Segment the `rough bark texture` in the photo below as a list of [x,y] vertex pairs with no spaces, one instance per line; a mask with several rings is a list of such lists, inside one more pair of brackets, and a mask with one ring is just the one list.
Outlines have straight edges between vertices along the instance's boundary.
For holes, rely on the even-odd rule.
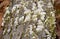
[[[3,39],[1,38],[2,36],[1,35],[3,31],[3,37],[4,39],[54,39],[55,37],[54,37],[55,35],[54,35],[55,33],[53,33],[54,32],[54,28],[56,28],[54,27],[54,22],[56,22],[54,21],[54,16],[52,15],[52,13],[55,13],[52,10],[54,9],[52,9],[53,8],[50,0],[10,0],[10,1],[9,0],[4,0],[4,1],[3,0],[0,0],[1,2],[0,2],[0,12],[3,13],[0,15],[0,21],[1,23],[4,23],[3,27],[4,26],[4,30],[1,29],[0,27],[0,39]],[[10,6],[13,6],[13,7],[11,7],[11,9],[8,9],[6,10],[7,12],[5,12],[5,8],[9,5],[9,3],[11,1],[11,3],[10,3],[11,5]],[[2,21],[3,14],[5,17],[4,18],[3,22]],[[44,15],[41,15],[42,12]],[[39,28],[39,30],[35,30]],[[52,29],[49,28],[53,27]],[[32,9],[32,8],[35,8],[35,9]],[[31,32],[34,32],[31,34]],[[6,13],[4,14],[4,12]],[[40,32],[40,30],[42,31]],[[43,6],[43,9],[42,6]],[[27,12],[26,9],[27,9]],[[10,10],[12,10],[10,11]],[[35,12],[35,11],[37,11]],[[45,21],[47,21],[45,22]],[[9,7],[10,8],[10,7]],[[24,13],[25,12],[25,13]],[[51,13],[52,12],[52,13]],[[44,14],[45,13],[45,14]],[[6,15],[6,16],[5,16]],[[44,17],[45,17],[45,18]],[[44,19],[43,19],[44,18]],[[5,22],[5,23],[4,22]],[[42,27],[41,26],[42,26]],[[52,31],[53,31],[53,32]],[[48,32],[48,33],[47,33]]]
[[[54,33],[53,32],[54,32],[54,28],[55,26],[54,26],[54,23],[55,21],[54,21],[54,17],[52,16],[52,13],[54,13],[54,12],[52,12],[54,10],[52,9],[53,8],[51,3],[50,0],[12,0],[12,5],[13,7],[11,8],[11,11],[6,13],[6,17],[4,17],[4,21],[6,21],[4,25],[5,28],[4,30],[5,32],[4,32],[4,39],[53,39],[53,38],[56,38],[54,37]],[[9,9],[7,11],[9,11]],[[31,34],[31,32],[33,33]],[[43,13],[43,16],[42,13]],[[11,12],[11,11],[13,11]],[[44,14],[44,13],[46,13]],[[44,18],[44,17],[46,17]],[[7,19],[5,20],[5,19]],[[43,26],[41,27],[41,26]],[[40,31],[42,31],[40,32]],[[49,32],[47,33],[47,32]],[[10,8],[10,7],[9,7]],[[42,7],[43,7],[43,8]],[[33,9],[32,9],[33,8]],[[51,13],[52,12],[52,13]],[[7,21],[6,20],[7,20]],[[46,21],[46,22],[45,21]],[[53,28],[52,28],[53,27]],[[38,29],[39,28],[39,29]],[[51,29],[50,28],[51,28]],[[52,32],[53,31],[53,32]],[[51,32],[51,33],[50,32]],[[52,35],[51,35],[52,34]]]
[[56,30],[57,38],[55,39],[60,39],[60,0],[55,0],[54,4],[54,8],[56,11],[55,15],[56,19]]
[[9,4],[9,0],[0,0],[0,39],[4,39],[2,37],[3,33],[3,29],[1,25],[2,24],[2,20],[5,10],[5,9]]

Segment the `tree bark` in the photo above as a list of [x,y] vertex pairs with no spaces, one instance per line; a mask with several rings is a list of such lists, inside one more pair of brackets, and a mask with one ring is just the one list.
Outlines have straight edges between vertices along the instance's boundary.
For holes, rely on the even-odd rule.
[[55,0],[54,3],[54,8],[56,11],[55,15],[56,19],[56,36],[57,34],[56,39],[60,39],[60,0]]
[[2,25],[2,20],[5,10],[5,9],[9,4],[9,0],[0,0],[0,39],[3,39],[3,29],[1,23]]

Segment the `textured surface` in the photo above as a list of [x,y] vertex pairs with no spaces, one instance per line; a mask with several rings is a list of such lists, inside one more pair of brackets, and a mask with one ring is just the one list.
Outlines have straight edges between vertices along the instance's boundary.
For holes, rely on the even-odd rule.
[[[4,36],[3,35],[4,39],[55,39],[55,29],[54,31],[55,27],[55,17],[54,10],[52,4],[50,0],[19,0],[21,1],[17,0],[16,1],[15,3],[14,0],[13,1],[13,8],[12,6],[10,10],[9,8],[11,7],[7,7],[6,10],[5,14],[4,15],[2,25],[4,28],[3,34]],[[20,3],[17,3],[18,2]]]
[[56,33],[58,38],[56,39],[60,39],[60,0],[55,0],[54,5],[54,7],[56,11],[55,15],[56,19]]
[[0,0],[0,39],[3,39],[3,28],[1,27],[2,25],[1,26],[2,23],[2,19],[5,12],[5,8],[9,5],[9,0]]

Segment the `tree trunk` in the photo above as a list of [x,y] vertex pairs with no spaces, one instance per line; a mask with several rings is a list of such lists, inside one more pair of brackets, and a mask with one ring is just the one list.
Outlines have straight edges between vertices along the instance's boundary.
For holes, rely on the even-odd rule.
[[55,0],[54,3],[54,8],[56,11],[55,15],[56,19],[56,30],[57,38],[55,39],[60,39],[60,0]]
[[0,0],[0,39],[3,39],[3,31],[2,24],[2,20],[5,10],[5,9],[9,4],[9,0]]

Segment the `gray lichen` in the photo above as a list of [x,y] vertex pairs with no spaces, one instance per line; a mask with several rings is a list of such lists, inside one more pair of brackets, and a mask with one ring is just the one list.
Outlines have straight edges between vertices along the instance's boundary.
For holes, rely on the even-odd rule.
[[28,1],[30,0],[26,0],[24,1],[22,0],[18,3],[20,4],[15,4],[12,8],[10,12],[9,8],[11,7],[7,7],[5,14],[3,18],[4,19],[2,24],[4,24],[3,27],[4,25],[4,29],[3,36],[4,34],[4,39],[55,39],[55,30],[54,32],[55,26],[55,22],[54,11],[53,6],[51,2],[52,1],[42,0],[34,0]]

